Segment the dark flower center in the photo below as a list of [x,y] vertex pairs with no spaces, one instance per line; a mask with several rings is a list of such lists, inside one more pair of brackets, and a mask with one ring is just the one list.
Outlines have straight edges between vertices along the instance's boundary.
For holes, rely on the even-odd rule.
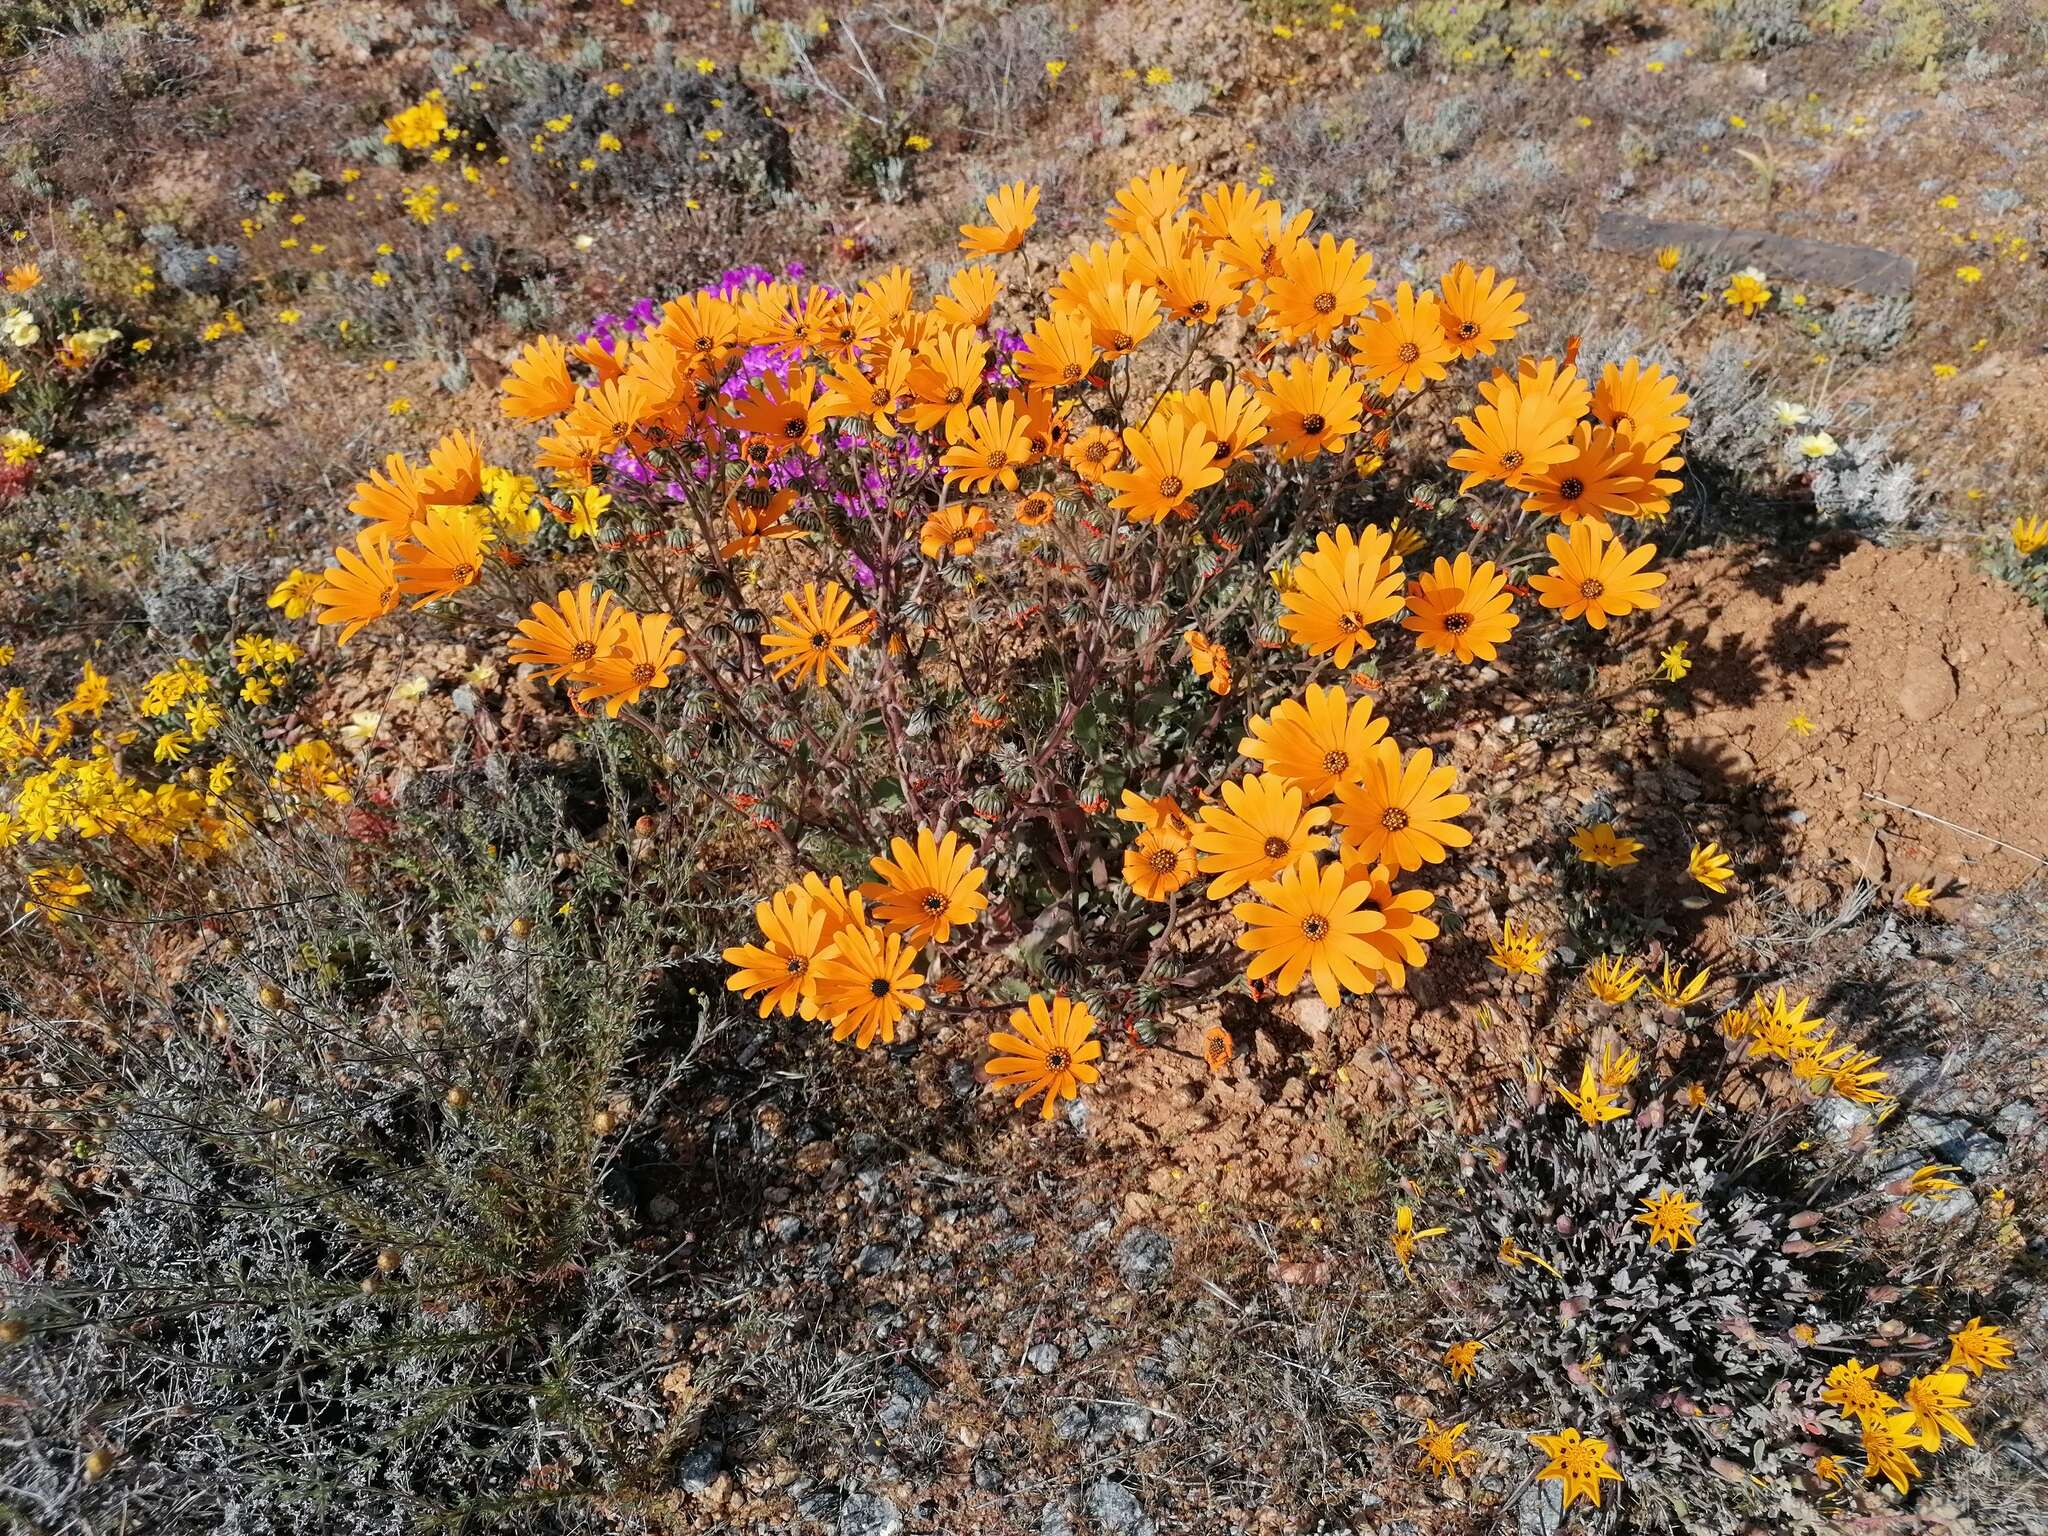
[[1461,339],[1471,339],[1479,334],[1479,328],[1475,322],[1468,320],[1461,323],[1458,328],[1458,334]]
[[1002,450],[993,450],[987,456],[987,468],[991,470],[1000,470],[1007,462],[1007,453]]
[[945,911],[948,905],[946,897],[940,892],[934,890],[927,893],[922,900],[923,910],[930,915],[936,915]]
[[1071,1064],[1067,1051],[1062,1048],[1055,1048],[1047,1052],[1045,1060],[1046,1069],[1053,1073],[1062,1073],[1068,1070]]
[[943,401],[950,405],[959,403],[963,398],[963,392],[959,387],[948,388]]
[[1184,483],[1180,477],[1175,475],[1169,475],[1162,479],[1159,486],[1159,493],[1166,497],[1178,497],[1183,491]]
[[1082,370],[1077,364],[1069,363],[1063,367],[1061,376],[1063,384],[1071,384],[1078,381],[1082,376]]
[[890,995],[892,988],[890,983],[886,978],[876,977],[869,984],[870,995],[878,1000],[886,998]]
[[1348,769],[1350,758],[1346,751],[1338,749],[1326,753],[1321,761],[1325,772],[1332,774],[1340,774]]
[[1311,941],[1318,942],[1325,938],[1330,930],[1327,919],[1319,915],[1310,915],[1301,921],[1301,931]]
[[1583,493],[1585,488],[1582,479],[1575,477],[1568,477],[1560,483],[1558,491],[1561,498],[1567,500],[1577,500]]
[[1336,308],[1336,298],[1333,293],[1325,291],[1317,294],[1311,306],[1318,315],[1330,315]]
[[595,657],[596,649],[594,643],[588,640],[579,641],[572,647],[571,655],[574,660],[581,661],[587,661]]
[[787,962],[787,971],[791,976],[804,974],[807,964],[806,959],[801,956],[791,956]]
[[1414,342],[1403,342],[1399,348],[1396,355],[1399,361],[1405,364],[1411,364],[1417,361],[1420,355],[1419,347]]
[[644,687],[652,682],[656,674],[656,668],[652,665],[644,662],[635,665],[632,670],[632,680],[637,684]]
[[1196,299],[1189,306],[1189,311],[1191,315],[1199,317],[1207,312],[1208,305],[1206,300]]
[[1145,861],[1152,866],[1152,872],[1157,875],[1170,875],[1180,863],[1180,856],[1170,848],[1154,848]]
[[1264,841],[1263,850],[1266,859],[1278,859],[1284,857],[1289,851],[1289,843],[1284,839],[1277,836],[1270,836]]
[[1589,578],[1580,582],[1579,588],[1581,595],[1589,600],[1601,597],[1604,593],[1604,583],[1597,579]]
[[810,637],[809,644],[810,648],[814,650],[827,649],[830,644],[830,638],[825,632],[816,632]]
[[1112,351],[1123,352],[1131,349],[1136,345],[1133,337],[1127,333],[1118,333],[1112,339]]
[[1398,807],[1389,807],[1382,814],[1380,819],[1382,827],[1390,833],[1405,829],[1409,824],[1409,818],[1405,810]]
[[1339,629],[1346,633],[1356,633],[1364,627],[1359,615],[1349,612],[1339,615],[1338,622]]
[[1446,616],[1443,621],[1443,626],[1446,631],[1453,634],[1461,634],[1469,629],[1473,621],[1471,616],[1460,612],[1455,612]]
[[1324,430],[1326,425],[1326,418],[1321,412],[1306,414],[1302,420],[1302,427],[1305,432],[1311,435],[1321,434]]
[[1511,471],[1519,468],[1524,461],[1524,457],[1520,450],[1511,449],[1501,456],[1501,463],[1503,468]]

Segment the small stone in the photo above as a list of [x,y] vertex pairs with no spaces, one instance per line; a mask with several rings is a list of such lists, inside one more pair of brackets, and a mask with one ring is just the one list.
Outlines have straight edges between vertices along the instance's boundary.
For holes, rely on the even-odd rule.
[[1906,652],[1898,695],[1899,708],[1908,720],[1926,722],[1938,717],[1954,703],[1957,697],[1956,675],[1939,652],[1926,645],[1913,645]]
[[838,1536],[898,1536],[903,1527],[903,1518],[897,1506],[887,1497],[877,1494],[855,1494],[848,1497],[841,1507],[838,1524]]
[[1058,1347],[1050,1342],[1037,1344],[1025,1353],[1025,1361],[1031,1368],[1040,1374],[1050,1376],[1058,1369],[1061,1361],[1061,1355]]
[[856,1258],[856,1269],[863,1275],[879,1275],[894,1269],[900,1260],[899,1250],[893,1244],[878,1243],[865,1246]]
[[1133,1290],[1150,1291],[1159,1288],[1171,1272],[1174,1250],[1171,1240],[1150,1228],[1139,1226],[1130,1230],[1118,1244],[1115,1256],[1115,1266],[1124,1283]]
[[675,1471],[675,1485],[691,1494],[705,1494],[720,1477],[724,1456],[724,1446],[719,1440],[706,1438],[680,1458]]
[[1157,1526],[1145,1516],[1141,1503],[1128,1487],[1112,1479],[1103,1478],[1089,1485],[1085,1497],[1086,1510],[1105,1536],[1153,1536]]

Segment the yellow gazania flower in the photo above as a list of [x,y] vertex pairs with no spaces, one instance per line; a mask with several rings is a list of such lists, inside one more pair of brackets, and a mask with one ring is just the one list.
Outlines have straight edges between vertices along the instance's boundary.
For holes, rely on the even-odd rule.
[[1768,286],[1764,274],[1758,269],[1748,268],[1731,275],[1722,297],[1730,307],[1739,308],[1747,319],[1773,298],[1773,290]]
[[1920,1475],[1918,1466],[1907,1452],[1912,1443],[1912,1421],[1908,1416],[1900,1415],[1889,1419],[1874,1416],[1861,1420],[1861,1439],[1866,1461],[1866,1479],[1873,1481],[1882,1476],[1902,1495],[1910,1491],[1910,1480]]
[[1590,1057],[1584,1062],[1577,1094],[1556,1084],[1560,1097],[1587,1123],[1595,1126],[1627,1116],[1629,1111],[1618,1102],[1617,1095],[1603,1088],[1597,1078],[1594,1064]]
[[1694,1247],[1701,1206],[1680,1192],[1668,1188],[1642,1203],[1642,1212],[1634,1217],[1635,1223],[1649,1227],[1649,1246],[1655,1247],[1661,1244],[1676,1252],[1679,1247]]
[[2014,517],[2009,534],[2016,551],[2023,558],[2028,557],[2048,546],[2048,517],[2038,516]]
[[1697,1000],[1702,994],[1710,979],[1710,968],[1702,967],[1688,980],[1682,968],[1667,960],[1663,965],[1658,979],[1651,984],[1652,993],[1663,1006],[1682,1009]]
[[1721,849],[1717,842],[1709,842],[1703,845],[1695,844],[1690,851],[1688,861],[1688,874],[1696,883],[1717,894],[1725,894],[1733,876],[1733,862]]
[[1529,928],[1518,928],[1513,919],[1503,919],[1501,935],[1493,942],[1489,961],[1507,973],[1534,976],[1540,974],[1548,958],[1547,937],[1543,932]]
[[1940,1450],[1944,1433],[1973,1448],[1976,1443],[1956,1412],[1970,1406],[1963,1393],[1970,1379],[1963,1372],[1942,1370],[1921,1375],[1910,1382],[1903,1393],[1903,1418],[1909,1422],[1912,1434],[1921,1448],[1930,1451]]
[[1984,1323],[1980,1317],[1973,1317],[1965,1326],[1950,1335],[1951,1350],[1943,1369],[1964,1371],[1979,1376],[1986,1369],[2003,1371],[2011,1368],[2008,1363],[2014,1352],[2012,1345],[2003,1338],[2000,1325]]
[[1454,1384],[1476,1378],[1476,1361],[1479,1354],[1485,1347],[1484,1341],[1475,1339],[1455,1342],[1446,1348],[1443,1359],[1451,1380]]
[[1638,965],[1622,957],[1603,956],[1584,972],[1587,989],[1598,999],[1612,1007],[1628,1001],[1643,984],[1645,978]]
[[1601,823],[1580,830],[1569,839],[1583,862],[1610,868],[1622,868],[1633,864],[1644,845],[1638,841],[1618,836],[1613,823]]
[[1658,673],[1667,681],[1675,683],[1683,681],[1692,669],[1693,663],[1687,656],[1688,643],[1680,640],[1660,653],[1657,669]]
[[1924,883],[1915,882],[1907,887],[1900,897],[1902,903],[1913,910],[1924,911],[1930,909],[1935,893],[1934,888]]
[[1468,1427],[1467,1423],[1457,1423],[1447,1427],[1439,1427],[1434,1419],[1426,1417],[1424,1432],[1415,1442],[1422,1454],[1421,1463],[1424,1471],[1446,1479],[1463,1470],[1466,1464],[1476,1462],[1478,1453],[1461,1445],[1460,1440]]
[[1583,1437],[1577,1428],[1567,1428],[1555,1435],[1533,1434],[1529,1437],[1549,1458],[1549,1462],[1536,1474],[1536,1482],[1557,1481],[1563,1486],[1562,1508],[1568,1510],[1576,1499],[1584,1498],[1597,1509],[1601,1503],[1601,1486],[1604,1481],[1623,1482],[1622,1476],[1609,1462],[1609,1445],[1604,1439]]
[[1394,1227],[1389,1240],[1391,1249],[1405,1272],[1409,1267],[1418,1243],[1423,1240],[1447,1234],[1450,1229],[1440,1226],[1417,1230],[1414,1213],[1409,1205],[1402,1203],[1397,1206]]

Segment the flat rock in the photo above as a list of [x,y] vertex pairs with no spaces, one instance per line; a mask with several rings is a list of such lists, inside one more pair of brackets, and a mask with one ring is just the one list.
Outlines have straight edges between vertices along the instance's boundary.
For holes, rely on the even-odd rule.
[[1596,249],[1646,254],[1666,245],[1677,245],[1691,254],[1709,254],[1733,267],[1756,264],[1770,275],[1884,296],[1902,297],[1911,294],[1918,268],[1912,259],[1866,246],[1817,241],[1753,230],[1675,220],[1658,220],[1608,211],[1600,216],[1593,238]]

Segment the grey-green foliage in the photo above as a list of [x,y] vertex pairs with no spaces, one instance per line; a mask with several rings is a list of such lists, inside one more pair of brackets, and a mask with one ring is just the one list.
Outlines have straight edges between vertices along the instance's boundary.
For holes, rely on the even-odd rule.
[[[1801,1409],[1816,1373],[1791,1338],[1796,1326],[1836,1339],[1863,1305],[1862,1275],[1842,1255],[1808,1248],[1802,1236],[1816,1219],[1803,1213],[1806,1184],[1788,1111],[1711,1115],[1658,1104],[1596,1129],[1555,1098],[1499,1127],[1472,1161],[1466,1184],[1471,1252],[1495,1326],[1486,1357],[1497,1376],[1511,1376],[1541,1414],[1609,1438],[1636,1494],[1630,1510],[1649,1529],[1735,1529],[1738,1514],[1765,1508],[1747,1473],[1796,1483]],[[1694,1246],[1654,1249],[1637,1217],[1644,1202],[1667,1190],[1679,1191],[1702,1207]],[[1504,1239],[1542,1258],[1510,1266],[1494,1257]],[[1733,1481],[1717,1465],[1740,1469]]]
[[[129,1024],[129,1047],[110,1061],[77,1047],[61,1020],[41,1027],[42,1067],[96,1109],[94,1160],[116,1173],[118,1199],[86,1220],[83,1237],[40,1273],[7,1280],[0,1304],[31,1328],[28,1341],[0,1357],[0,1502],[28,1530],[272,1533],[572,1530],[595,1495],[632,1492],[668,1454],[673,1427],[661,1393],[663,1244],[644,1252],[643,1191],[629,1170],[653,1149],[638,1131],[722,1018],[723,1002],[692,941],[628,880],[626,854],[581,842],[558,789],[516,784],[501,770],[459,785],[459,808],[404,814],[370,861],[329,832],[280,848],[268,883],[276,906],[195,963],[162,1015]],[[685,910],[694,848],[638,872],[668,913]],[[83,1458],[98,1447],[117,1452],[112,1471],[89,1482]],[[633,1109],[624,1126],[597,1119],[621,1099]],[[632,820],[613,785],[612,824]]]

